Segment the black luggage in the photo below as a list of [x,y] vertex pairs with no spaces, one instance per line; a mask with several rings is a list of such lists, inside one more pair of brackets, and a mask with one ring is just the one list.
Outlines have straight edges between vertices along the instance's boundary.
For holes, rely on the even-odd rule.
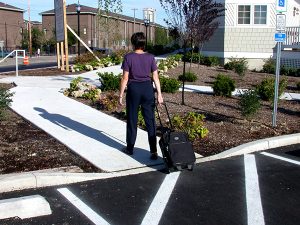
[[184,132],[174,131],[166,104],[164,104],[170,124],[170,128],[163,127],[159,114],[157,106],[156,108],[158,113],[158,116],[162,130],[162,136],[159,141],[159,143],[162,153],[168,172],[175,169],[179,170],[186,169],[192,170],[195,162],[196,161],[195,154],[193,149],[192,144],[188,139],[188,135]]

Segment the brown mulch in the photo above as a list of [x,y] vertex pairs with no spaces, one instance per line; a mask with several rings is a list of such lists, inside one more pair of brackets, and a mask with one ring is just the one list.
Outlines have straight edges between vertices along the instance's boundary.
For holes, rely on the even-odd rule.
[[[100,172],[102,171],[91,164],[77,155],[76,155],[69,149],[48,134],[20,116],[11,110],[7,110],[4,120],[0,120],[0,174],[4,174],[16,172],[22,172],[45,169],[48,169],[60,167],[67,167],[76,166],[86,172]],[[0,84],[0,88],[11,88],[12,84]]]
[[[18,70],[20,71],[18,73],[19,75],[20,76],[50,76],[67,75],[76,75],[81,73],[83,72],[76,72],[72,73],[72,72],[61,71],[61,70],[54,67],[51,68],[41,69]],[[8,72],[4,73],[0,73],[0,78],[3,77],[11,76],[15,76],[17,74],[14,72]]]
[[[193,143],[195,151],[205,156],[212,155],[233,147],[252,141],[264,138],[300,132],[300,101],[279,101],[277,120],[277,128],[272,128],[272,105],[267,102],[263,102],[262,108],[252,120],[246,120],[241,116],[238,103],[239,99],[238,97],[227,98],[204,94],[185,92],[185,105],[181,105],[181,92],[173,94],[163,93],[164,99],[168,106],[171,115],[179,114],[183,115],[188,112],[193,111],[202,113],[206,116],[205,125],[209,131],[208,136]],[[99,172],[99,170],[92,165],[71,152],[68,148],[10,110],[8,110],[8,114],[6,120],[0,121],[0,174],[16,172],[28,171],[74,165],[79,167],[86,172]],[[196,73],[199,79],[192,84],[197,85],[201,85],[210,86],[217,74],[220,73],[228,74],[236,80],[236,86],[239,88],[250,88],[259,83],[264,78],[272,75],[262,73],[248,72],[243,79],[231,71],[227,71],[221,68],[212,68],[204,66],[192,65],[191,71]],[[287,77],[288,81],[288,92],[300,93],[296,88],[296,83],[300,81],[299,77]],[[37,70],[27,72],[30,76],[39,74],[48,75],[57,75],[61,73],[56,70],[57,74],[51,68],[49,72]],[[169,71],[168,76],[176,78],[182,73],[182,65]],[[162,115],[164,122],[166,119],[166,114]],[[4,86],[8,89],[7,85],[0,84],[0,88]],[[86,104],[90,104],[87,101],[79,100]],[[114,113],[105,112],[115,116],[117,115]]]

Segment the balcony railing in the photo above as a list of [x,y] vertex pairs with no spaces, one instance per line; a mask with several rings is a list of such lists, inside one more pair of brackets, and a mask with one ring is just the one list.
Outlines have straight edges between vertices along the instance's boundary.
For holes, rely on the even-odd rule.
[[285,48],[293,48],[300,49],[300,27],[286,27],[286,40],[283,44]]

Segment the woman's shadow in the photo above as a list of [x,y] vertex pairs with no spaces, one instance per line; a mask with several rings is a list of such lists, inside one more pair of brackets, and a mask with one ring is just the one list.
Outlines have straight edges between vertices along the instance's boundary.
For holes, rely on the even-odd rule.
[[[61,127],[64,129],[69,130],[73,130],[84,135],[102,143],[112,148],[116,149],[120,151],[126,146],[126,143],[123,141],[115,138],[111,136],[103,131],[92,128],[81,123],[73,120],[68,117],[59,114],[51,113],[47,112],[44,108],[34,107],[34,110],[38,111],[40,116],[45,119],[48,120],[56,125]],[[146,149],[135,148],[135,154],[131,157],[133,158],[139,162],[144,164],[148,164],[149,160],[148,160],[150,155],[149,151],[145,150]],[[152,162],[151,165],[158,164]]]

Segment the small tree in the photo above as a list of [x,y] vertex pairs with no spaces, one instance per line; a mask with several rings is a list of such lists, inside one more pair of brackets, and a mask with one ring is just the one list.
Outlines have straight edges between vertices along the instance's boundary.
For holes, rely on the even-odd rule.
[[104,46],[106,47],[110,46],[116,41],[120,41],[121,38],[120,29],[118,29],[119,25],[119,19],[112,18],[113,14],[117,14],[122,12],[122,4],[121,0],[98,0],[98,14],[97,12],[99,27],[99,36],[103,36],[105,41]]
[[[223,15],[222,13],[225,9],[223,4],[214,2],[211,0],[160,0],[160,4],[165,11],[168,17],[169,18],[165,20],[171,30],[175,30],[178,36],[179,41],[183,47],[184,51],[184,59],[189,42],[193,47],[194,43],[198,44],[198,43],[207,41],[211,37],[218,26],[219,22],[214,20]],[[184,106],[184,89],[185,83],[183,78],[182,86],[182,103]],[[184,60],[183,73],[183,77],[185,76],[186,63]]]

